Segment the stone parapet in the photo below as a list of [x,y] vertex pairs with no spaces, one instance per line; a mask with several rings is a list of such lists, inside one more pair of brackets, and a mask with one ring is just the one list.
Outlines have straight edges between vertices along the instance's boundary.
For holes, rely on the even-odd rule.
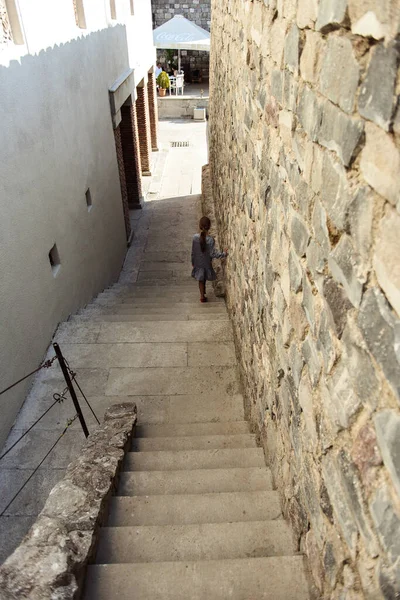
[[68,466],[65,476],[52,490],[42,511],[21,544],[0,568],[0,600],[50,600],[56,598],[60,600],[72,600],[80,597],[87,563],[94,557],[99,528],[105,523],[110,498],[115,490],[125,454],[130,445],[134,426],[137,418],[136,406],[131,403],[113,405],[105,413],[104,422],[88,439],[79,457]]
[[400,538],[399,435],[400,421],[400,361],[398,352],[400,324],[400,168],[400,114],[397,104],[400,56],[396,40],[400,16],[397,2],[310,0],[231,2],[212,1],[211,93],[209,139],[213,194],[221,244],[231,251],[225,274],[228,307],[233,320],[246,396],[246,410],[261,435],[285,511],[294,525],[300,547],[308,556],[320,598],[336,600],[397,598],[400,593],[399,547],[394,538]]

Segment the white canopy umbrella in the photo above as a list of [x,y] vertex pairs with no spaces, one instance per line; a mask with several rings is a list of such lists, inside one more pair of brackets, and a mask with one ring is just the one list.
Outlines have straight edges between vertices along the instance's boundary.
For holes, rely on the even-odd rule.
[[195,24],[181,15],[177,15],[153,31],[153,37],[155,48],[164,49],[178,49],[178,69],[180,72],[180,50],[197,50],[210,51],[210,33]]

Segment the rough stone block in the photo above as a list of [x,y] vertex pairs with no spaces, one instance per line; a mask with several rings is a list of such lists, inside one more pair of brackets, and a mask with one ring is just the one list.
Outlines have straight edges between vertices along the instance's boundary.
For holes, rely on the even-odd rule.
[[349,166],[355,154],[362,135],[364,130],[364,125],[362,121],[358,119],[350,117],[343,112],[329,101],[325,101],[321,107],[322,113],[322,117],[320,126],[317,132],[317,139],[320,144],[336,153],[345,166]]
[[279,114],[279,123],[280,135],[283,142],[286,147],[290,150],[292,146],[292,134],[294,126],[293,115],[290,111],[282,110]]
[[277,5],[278,11],[285,19],[289,20],[294,20],[296,16],[296,12],[297,0],[277,0]]
[[307,276],[308,275],[304,275],[302,284],[303,290],[303,299],[302,304],[308,321],[311,329],[315,334],[316,326],[315,311],[314,300],[314,296],[312,292],[312,288]]
[[289,318],[297,338],[300,341],[304,339],[307,327],[307,320],[301,303],[296,297],[292,297],[289,308]]
[[304,86],[301,93],[297,113],[300,123],[307,134],[312,141],[316,141],[320,127],[321,115],[321,110],[315,93],[308,87]]
[[288,71],[285,70],[283,73],[283,104],[286,109],[292,111],[296,110],[298,90],[298,84],[294,77],[294,75]]
[[387,36],[394,37],[398,31],[399,27],[399,17],[397,0],[386,0],[383,2],[380,0],[348,0],[348,7],[352,33],[367,37],[371,37],[379,40]]
[[300,29],[309,28],[313,28],[315,22],[317,18],[318,6],[318,0],[298,0],[297,13],[296,19],[297,25]]
[[318,342],[317,349],[322,353],[325,373],[329,374],[331,371],[336,359],[336,352],[332,334],[329,325],[330,325],[328,316],[325,310],[321,315],[318,336]]
[[353,52],[352,44],[347,38],[341,37],[330,37],[327,44],[321,70],[320,81],[320,89],[323,94],[347,113],[352,113],[354,108],[356,94],[358,87],[360,72],[358,64]]
[[393,113],[393,101],[395,94],[395,89],[397,73],[397,68],[399,61],[399,53],[397,47],[393,44],[386,48],[382,43],[371,50],[372,54],[366,77],[361,87],[358,101],[359,113],[364,117],[374,122],[388,132]]
[[291,239],[295,250],[297,254],[301,257],[305,255],[310,237],[310,233],[309,232],[306,224],[302,218],[297,213],[293,213],[291,220]]
[[319,244],[313,240],[311,240],[308,247],[306,256],[307,260],[307,265],[315,281],[316,281],[321,274],[323,274],[327,258],[327,253],[324,252]]
[[370,505],[371,513],[381,542],[386,551],[391,562],[395,563],[400,554],[400,515],[397,510],[391,497],[390,491],[388,485],[382,485],[376,492]]
[[392,481],[399,495],[400,495],[400,414],[393,410],[383,410],[374,415],[374,423],[378,442],[384,463],[390,475]]
[[302,354],[299,352],[295,343],[293,343],[290,348],[289,354],[290,368],[291,375],[296,388],[298,388],[300,384],[301,376],[304,364],[304,360]]
[[400,362],[398,354],[399,341],[400,337],[400,321],[390,309],[381,291],[377,287],[367,291],[364,295],[358,318],[358,322],[359,326],[362,331],[369,350],[377,362],[381,367],[388,381],[391,385],[398,399],[400,400]]
[[304,176],[307,183],[316,194],[319,194],[323,188],[324,183],[322,173],[324,158],[326,151],[317,144],[310,141],[306,144]]
[[312,219],[314,234],[316,240],[321,248],[324,255],[327,255],[330,250],[329,232],[327,226],[326,212],[317,197],[314,204]]
[[313,31],[306,30],[306,39],[303,51],[302,52],[300,60],[300,72],[303,79],[305,81],[316,84],[318,80],[321,68],[324,51],[324,41],[321,35]]
[[348,503],[351,508],[355,522],[364,541],[367,552],[373,557],[377,556],[379,552],[378,545],[370,526],[366,511],[364,507],[364,502],[361,484],[355,466],[346,452],[343,449],[338,455],[337,462],[342,485],[347,497]]
[[333,276],[338,282],[342,284],[344,289],[353,305],[357,308],[361,301],[363,284],[366,280],[360,274],[360,264],[358,255],[354,250],[350,236],[343,234],[339,242],[330,255],[328,261],[330,270]]
[[300,263],[294,251],[291,248],[289,256],[289,267],[290,285],[292,290],[296,293],[301,290],[302,285],[303,271]]
[[330,454],[322,458],[322,469],[324,480],[334,512],[335,517],[341,529],[343,537],[347,544],[351,553],[353,559],[355,558],[358,532],[351,509],[348,502],[348,499],[342,484],[340,472],[335,457]]
[[316,346],[311,336],[308,335],[302,346],[302,351],[303,357],[307,365],[309,370],[310,380],[313,388],[315,388],[318,383],[320,375],[321,369],[321,362],[317,350]]
[[361,155],[361,161],[360,166],[364,179],[380,194],[394,205],[399,202],[400,194],[400,180],[399,176],[400,168],[400,154],[393,140],[392,136],[386,133],[380,128],[370,123],[366,123],[366,143]]
[[383,463],[378,447],[376,434],[373,427],[370,423],[366,423],[359,431],[355,440],[354,440],[351,452],[352,460],[359,470],[363,484],[369,489],[375,478],[375,469],[373,469]]
[[332,278],[325,278],[323,286],[323,295],[329,308],[335,328],[336,334],[339,339],[342,335],[343,331],[347,321],[347,312],[353,307],[347,296],[343,288],[336,283]]
[[299,34],[299,30],[297,26],[293,24],[288,33],[285,40],[284,53],[284,58],[285,66],[291,71],[296,74],[298,73],[299,63],[299,45],[300,41]]
[[343,333],[342,339],[343,345],[343,356],[347,366],[350,376],[352,389],[359,399],[372,410],[376,409],[379,399],[380,391],[380,386],[373,363],[368,354],[360,345],[363,343],[361,333],[351,319]]
[[330,219],[333,224],[337,229],[341,230],[345,229],[347,212],[351,199],[348,188],[348,184],[346,172],[343,166],[332,158],[328,152],[324,154],[322,168],[322,181],[321,198]]
[[400,316],[400,215],[396,210],[389,208],[380,222],[378,236],[376,241],[374,259],[374,266],[379,284],[385,293],[385,294],[398,316]]
[[370,251],[372,240],[372,229],[374,205],[373,193],[370,188],[364,187],[358,191],[349,205],[347,215],[350,232],[354,246],[359,255],[364,273],[369,269],[371,262],[370,255]]
[[282,77],[282,72],[278,70],[273,70],[271,74],[271,95],[282,105],[283,89]]
[[317,436],[315,419],[313,405],[313,395],[306,367],[305,369],[300,383],[298,395],[300,405],[303,411],[304,418],[307,432],[310,438],[310,442],[314,444],[317,442]]
[[[330,540],[326,544],[323,555],[323,563],[325,571],[329,581],[332,588],[334,588],[336,583],[340,567],[339,551],[336,549],[334,544]],[[336,541],[336,547],[338,544]]]
[[270,44],[271,56],[273,60],[277,65],[280,69],[281,65],[285,43],[286,29],[286,22],[282,19],[276,19],[273,23],[270,30]]
[[325,33],[344,24],[346,18],[347,0],[321,0],[319,7],[316,25],[317,30]]
[[329,392],[329,399],[325,398],[324,404],[326,413],[337,429],[345,429],[349,427],[351,418],[356,412],[361,404],[361,400],[356,394],[353,388],[351,375],[343,358],[337,365],[327,381],[327,385]]

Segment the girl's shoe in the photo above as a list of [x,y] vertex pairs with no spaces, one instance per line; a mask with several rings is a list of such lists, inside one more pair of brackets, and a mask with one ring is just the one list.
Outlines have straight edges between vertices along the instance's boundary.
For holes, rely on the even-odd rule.
[[200,301],[202,303],[206,303],[208,301],[207,297],[203,297],[205,298],[201,298]]

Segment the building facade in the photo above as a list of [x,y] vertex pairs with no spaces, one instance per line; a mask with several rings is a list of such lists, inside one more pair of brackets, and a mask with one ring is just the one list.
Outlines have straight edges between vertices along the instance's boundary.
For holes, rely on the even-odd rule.
[[[205,30],[210,31],[211,23],[211,0],[188,0],[185,2],[171,2],[167,0],[152,0],[152,16],[154,29],[160,26],[170,19],[177,15],[181,15],[193,22]],[[185,79],[190,82],[193,77],[193,73],[196,75],[200,74],[202,81],[209,81],[209,52],[199,51],[181,51],[181,63],[182,67],[185,72]],[[167,53],[162,50],[157,50],[157,59],[164,65],[167,66],[168,61],[172,60],[177,65],[177,58],[173,59],[176,53]]]
[[397,599],[400,593],[399,548],[400,532],[400,367],[399,344],[400,320],[400,124],[398,102],[400,57],[397,42],[400,20],[399,2],[387,0],[310,1],[296,0],[270,1],[212,0],[210,164],[221,245],[230,249],[226,272],[228,303],[236,334],[248,412],[263,441],[266,455],[281,493],[285,512],[295,527],[299,548],[307,553],[319,599]]
[[[129,211],[141,206],[141,177],[151,171],[150,153],[157,148],[157,122],[154,73],[155,53],[152,38],[151,0],[111,0],[101,3],[90,0],[0,0],[0,211],[0,391],[40,365],[57,325],[117,279],[123,262],[130,233]],[[29,380],[1,396],[0,447],[4,441],[31,384]]]

